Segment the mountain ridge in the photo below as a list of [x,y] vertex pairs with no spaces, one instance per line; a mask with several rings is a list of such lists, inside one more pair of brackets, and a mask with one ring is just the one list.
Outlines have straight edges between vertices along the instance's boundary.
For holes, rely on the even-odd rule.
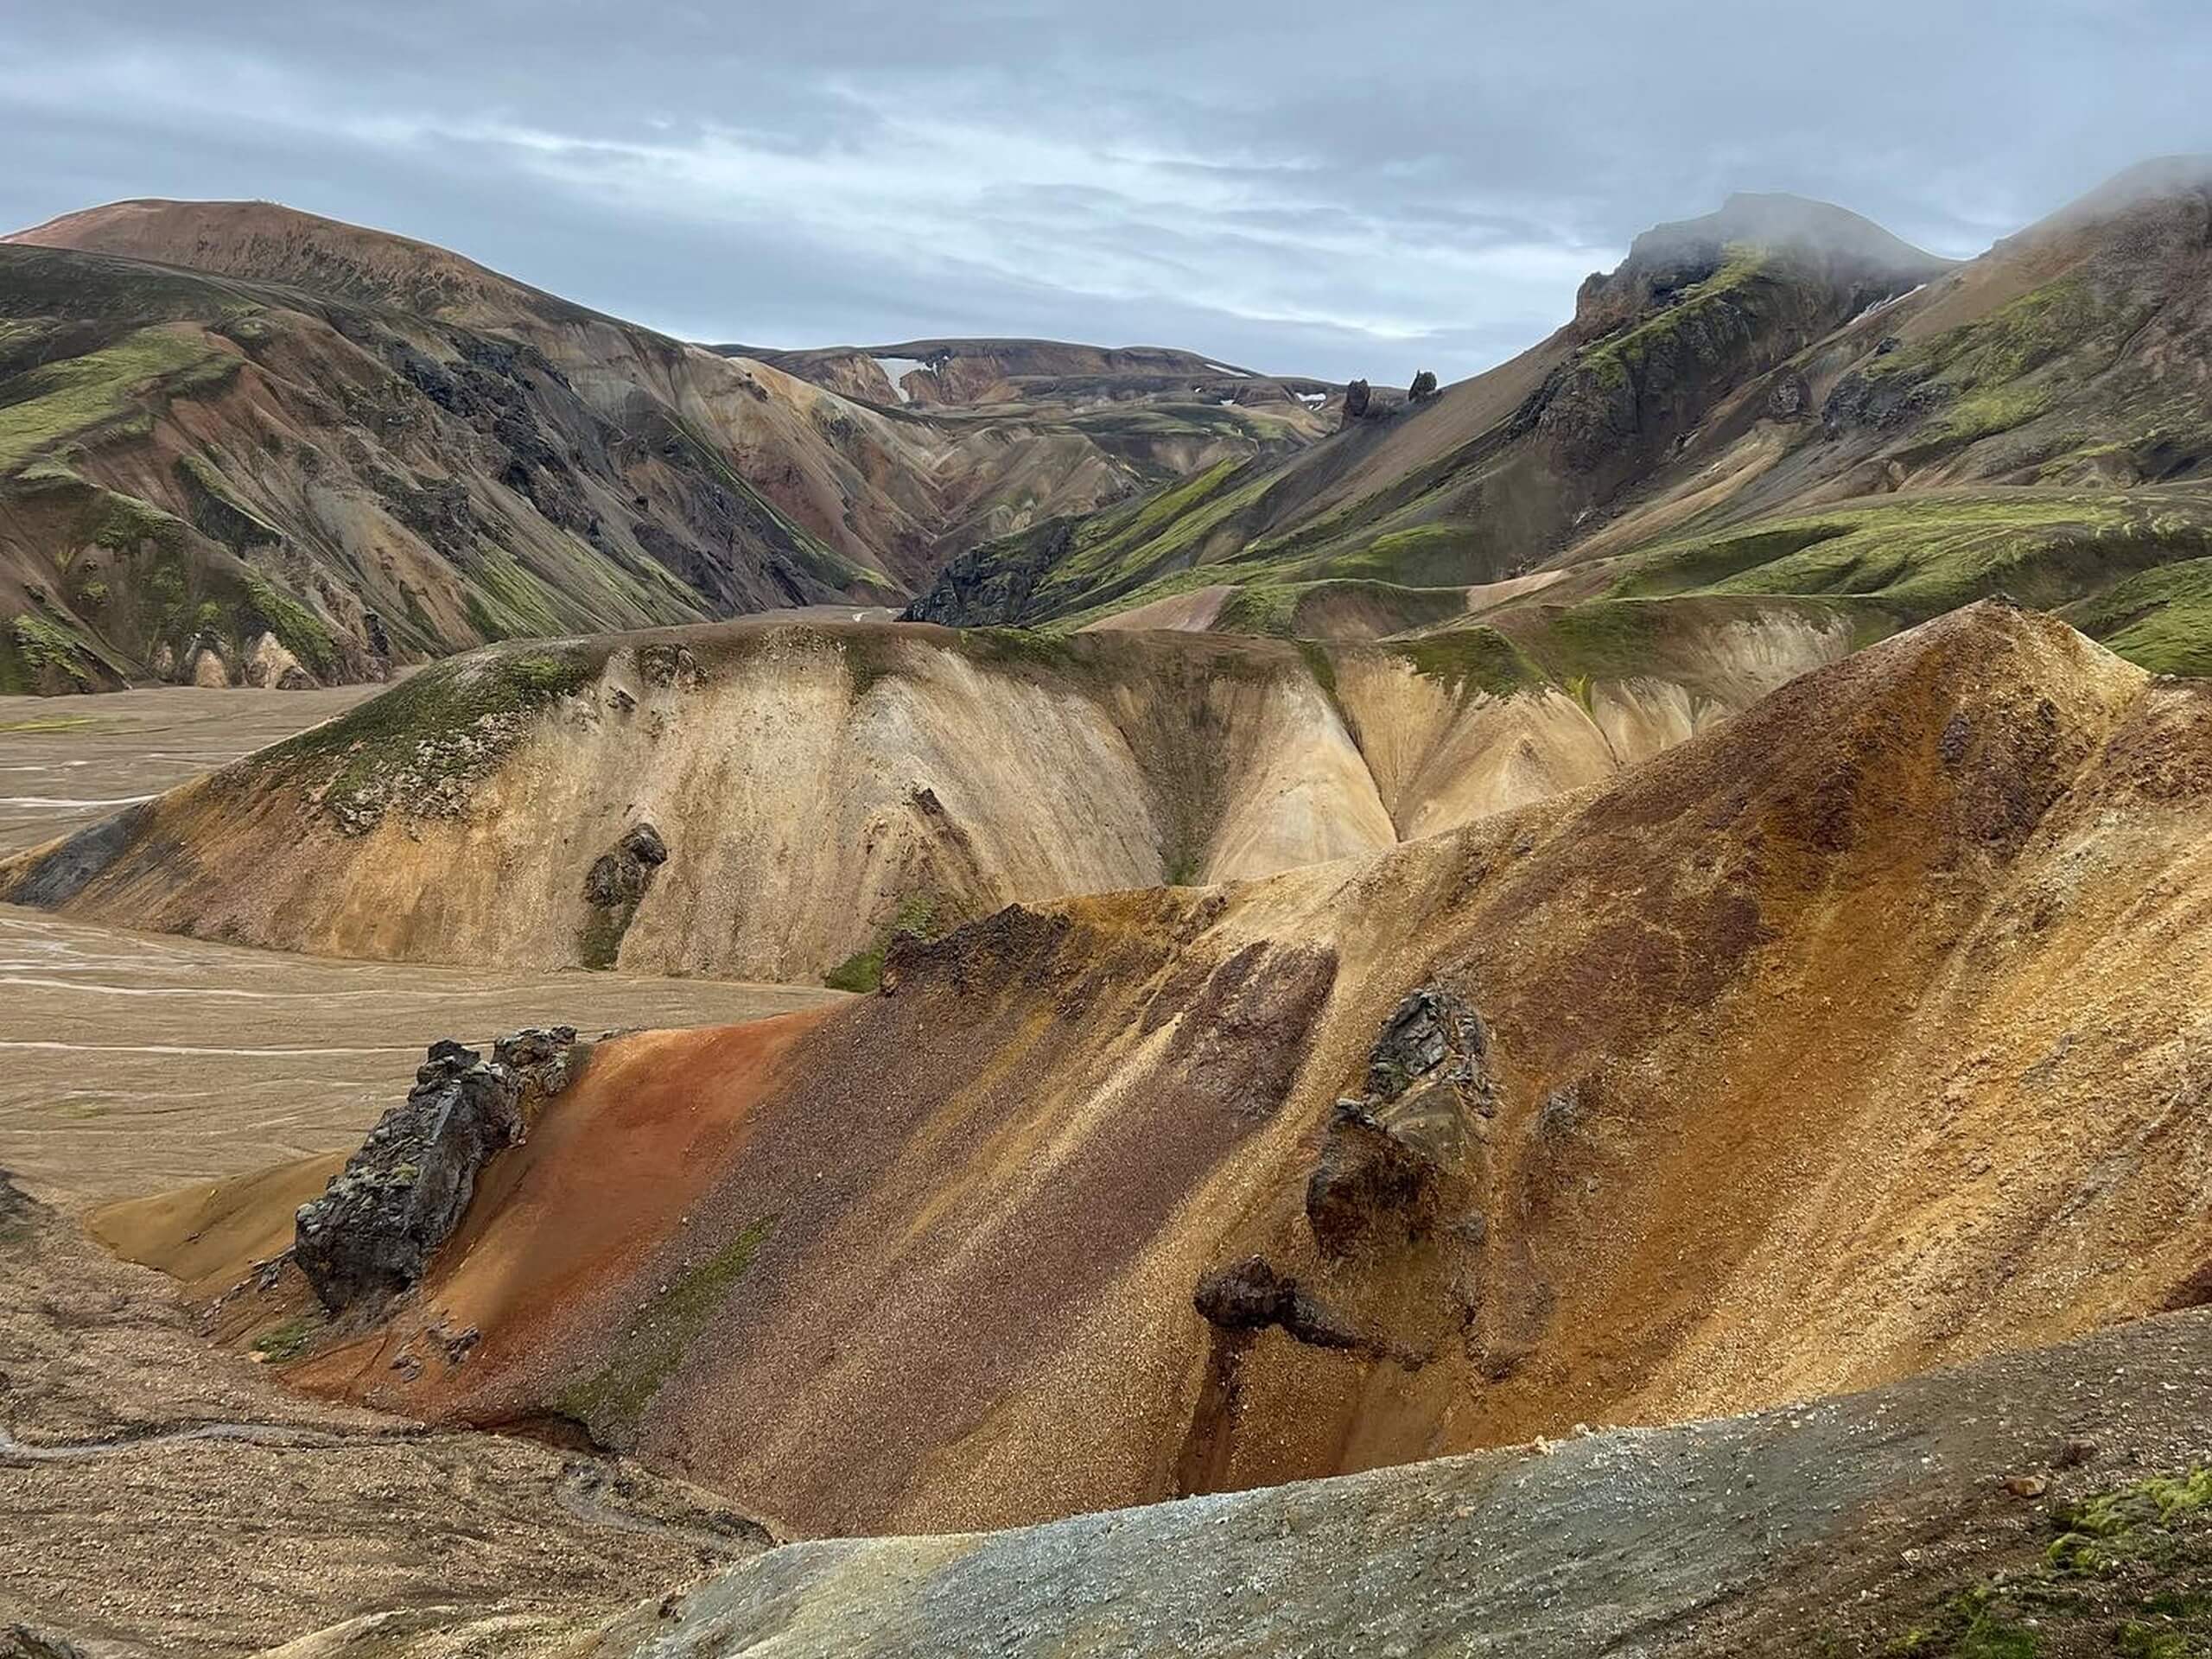
[[[1331,632],[1335,614],[1384,636],[1502,623],[1514,608],[1626,597],[1648,560],[1683,543],[1799,546],[1798,528],[1834,512],[1891,527],[1904,559],[1835,561],[1816,572],[1785,556],[1764,573],[1731,564],[1729,581],[1865,604],[1900,626],[1933,613],[1918,597],[1893,601],[1885,592],[2037,590],[2153,667],[2204,672],[2202,545],[2212,508],[2196,485],[2212,440],[2196,388],[2207,378],[2203,245],[2212,170],[2187,159],[2122,175],[1963,264],[1933,259],[1878,232],[1875,290],[1823,255],[1762,255],[1726,236],[1775,220],[1843,226],[1847,267],[1868,255],[1863,219],[1827,207],[1738,196],[1732,209],[1650,232],[1618,270],[1585,283],[1575,319],[1522,357],[1280,464],[1248,466],[1141,502],[1040,527],[957,558],[908,613],[943,622],[997,620],[1066,629],[1225,584],[1207,626],[1291,633]],[[1541,575],[1543,588],[1504,595],[1496,584]]]
[[774,606],[898,600],[951,550],[1047,512],[1120,498],[1184,469],[1302,442],[1319,429],[1304,404],[1252,412],[1212,405],[1078,415],[1020,408],[955,425],[854,403],[761,362],[728,359],[555,297],[429,245],[265,203],[181,203],[148,199],[84,210],[0,241],[0,689],[95,690],[133,677],[273,683],[360,677],[489,639],[690,620]]

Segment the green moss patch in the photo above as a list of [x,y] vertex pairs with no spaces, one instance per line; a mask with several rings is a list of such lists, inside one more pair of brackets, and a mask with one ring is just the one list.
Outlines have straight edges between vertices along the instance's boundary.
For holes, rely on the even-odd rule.
[[257,1337],[251,1346],[265,1363],[281,1365],[302,1357],[327,1321],[317,1315],[308,1313],[283,1321]]
[[152,408],[175,397],[208,394],[227,384],[241,360],[188,332],[151,327],[136,330],[101,349],[33,368],[0,385],[0,474],[20,468],[41,451],[71,437],[97,430],[143,434],[150,429]]
[[482,652],[434,665],[336,720],[310,729],[238,763],[244,768],[282,777],[309,795],[348,832],[365,832],[394,806],[420,817],[456,817],[465,810],[472,785],[524,737],[538,711],[555,700],[582,690],[599,671],[599,658],[585,646],[543,645]]
[[340,666],[338,647],[330,631],[313,611],[256,573],[248,573],[243,581],[252,610],[250,622],[258,622],[262,629],[271,633],[318,677],[327,680],[335,677]]
[[642,1306],[617,1338],[613,1353],[600,1369],[567,1389],[556,1402],[556,1409],[601,1436],[621,1435],[633,1430],[709,1321],[745,1276],[758,1252],[772,1233],[778,1217],[770,1215],[753,1223],[715,1253],[684,1271]]
[[1618,562],[1610,598],[1619,601],[1684,594],[1824,598],[1878,609],[1896,626],[1909,626],[1999,591],[2033,607],[2051,609],[2145,666],[2175,672],[2212,672],[2203,625],[2212,600],[2212,498],[2191,490],[2152,487],[2136,490],[1997,489],[1910,496],[1676,541]]
[[1764,249],[1746,244],[1731,244],[1724,250],[1722,264],[1709,276],[1683,291],[1675,303],[1620,333],[1600,340],[1586,348],[1577,365],[1601,386],[1618,389],[1642,377],[1648,359],[1693,330],[1724,326],[1736,315],[1757,309],[1760,288],[1773,283],[1772,257]]
[[2053,1510],[2050,1540],[2037,1560],[2023,1567],[2000,1572],[1948,1596],[1929,1618],[1881,1649],[1892,1659],[2039,1659],[2037,1656],[2096,1652],[2150,1659],[2196,1659],[2212,1651],[2212,1469],[2197,1468],[2110,1490]]
[[2212,557],[2182,561],[2139,574],[2060,613],[2070,624],[2100,640],[2113,651],[2152,671],[2193,676],[2212,676]]
[[1408,662],[1418,675],[1443,683],[1460,697],[1477,691],[1496,697],[1509,697],[1549,683],[1543,671],[1515,641],[1492,626],[1478,626],[1442,632],[1412,640],[1394,643],[1387,648]]
[[869,945],[853,954],[823,976],[826,988],[857,994],[871,994],[880,988],[884,961],[892,944],[900,938],[929,940],[939,931],[940,900],[936,893],[925,891],[902,897],[893,916]]
[[94,690],[111,677],[93,645],[64,625],[47,617],[26,613],[16,616],[0,630],[0,693],[15,695]]

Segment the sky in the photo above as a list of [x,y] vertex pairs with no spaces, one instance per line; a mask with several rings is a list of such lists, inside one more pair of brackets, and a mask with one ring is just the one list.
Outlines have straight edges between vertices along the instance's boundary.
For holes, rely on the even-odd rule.
[[2206,0],[1759,0],[1431,3],[1431,0],[938,0],[584,4],[562,0],[11,1],[0,41],[0,219],[11,228],[124,196],[260,198],[437,242],[566,297],[689,338],[783,348],[988,334],[1180,346],[1262,371],[1402,384],[1424,367],[1452,380],[1503,359],[1565,321],[1583,276],[1616,264],[1639,229],[1713,210],[1731,190],[1787,190],[1844,204],[1936,253],[1968,257],[2138,160],[2212,148],[2212,4]]

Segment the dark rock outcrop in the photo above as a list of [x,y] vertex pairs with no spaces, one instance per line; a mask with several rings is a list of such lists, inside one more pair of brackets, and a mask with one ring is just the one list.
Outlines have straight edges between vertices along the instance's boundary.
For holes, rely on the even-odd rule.
[[1438,377],[1432,371],[1423,370],[1416,374],[1408,391],[1408,402],[1418,403],[1435,396],[1439,389]]
[[1495,1109],[1496,1089],[1487,1070],[1488,1036],[1478,1016],[1464,1001],[1440,987],[1429,984],[1408,994],[1387,1020],[1370,1052],[1363,1096],[1338,1100],[1306,1192],[1306,1212],[1317,1244],[1328,1257],[1410,1242],[1468,1216],[1474,1198],[1467,1166],[1471,1120],[1487,1119]]
[[1060,518],[976,547],[949,562],[931,586],[903,611],[901,620],[955,626],[997,626],[1020,623],[1029,617],[1032,599],[1042,580],[1073,549],[1075,519]]
[[601,908],[633,907],[642,899],[654,874],[670,855],[664,841],[652,823],[641,822],[625,833],[613,849],[596,859],[587,876],[584,893],[590,903]]
[[0,1244],[5,1244],[25,1236],[51,1213],[46,1208],[16,1185],[10,1171],[0,1167]]
[[583,894],[594,911],[584,925],[578,948],[585,966],[596,969],[613,967],[622,940],[657,872],[670,856],[667,845],[652,824],[642,821],[626,832],[614,847],[596,859],[587,874]]
[[1363,379],[1355,379],[1346,386],[1343,416],[1346,424],[1367,416],[1373,406],[1372,391],[1369,382]]
[[1192,1300],[1198,1313],[1224,1332],[1250,1332],[1277,1325],[1296,1339],[1314,1346],[1343,1349],[1362,1347],[1361,1338],[1344,1321],[1305,1290],[1294,1277],[1281,1274],[1262,1257],[1255,1255],[1208,1273],[1199,1281]]
[[86,1659],[83,1649],[67,1639],[18,1624],[0,1628],[0,1659]]
[[294,1257],[321,1302],[334,1314],[376,1310],[419,1281],[437,1250],[461,1222],[483,1167],[500,1152],[523,1140],[533,1104],[563,1090],[574,1073],[575,1033],[569,1027],[526,1030],[498,1041],[492,1061],[455,1040],[434,1043],[404,1104],[388,1111],[322,1195],[297,1211]]
[[25,868],[12,887],[0,887],[0,900],[44,908],[57,907],[69,901],[130,847],[154,817],[155,803],[142,801],[78,832]]

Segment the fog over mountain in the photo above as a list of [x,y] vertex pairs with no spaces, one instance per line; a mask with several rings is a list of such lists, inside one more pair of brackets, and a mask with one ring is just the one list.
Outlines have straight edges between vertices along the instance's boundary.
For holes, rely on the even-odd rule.
[[1444,3],[1076,7],[1051,0],[995,0],[930,10],[843,0],[809,7],[632,8],[404,0],[372,9],[247,0],[210,16],[143,0],[96,0],[16,17],[0,73],[0,126],[10,141],[0,217],[10,227],[118,196],[261,197],[437,241],[576,299],[688,336],[788,346],[985,333],[1178,345],[1268,370],[1402,382],[1424,366],[1452,379],[1493,363],[1555,324],[1585,273],[1611,265],[1642,227],[1707,211],[1731,190],[1784,190],[1843,203],[1934,252],[1965,257],[2142,156],[2212,146],[2196,85],[2212,24],[2191,0],[2038,0],[2002,12],[1955,0],[1800,10],[1721,0],[1685,18],[1611,0],[1563,10]]

